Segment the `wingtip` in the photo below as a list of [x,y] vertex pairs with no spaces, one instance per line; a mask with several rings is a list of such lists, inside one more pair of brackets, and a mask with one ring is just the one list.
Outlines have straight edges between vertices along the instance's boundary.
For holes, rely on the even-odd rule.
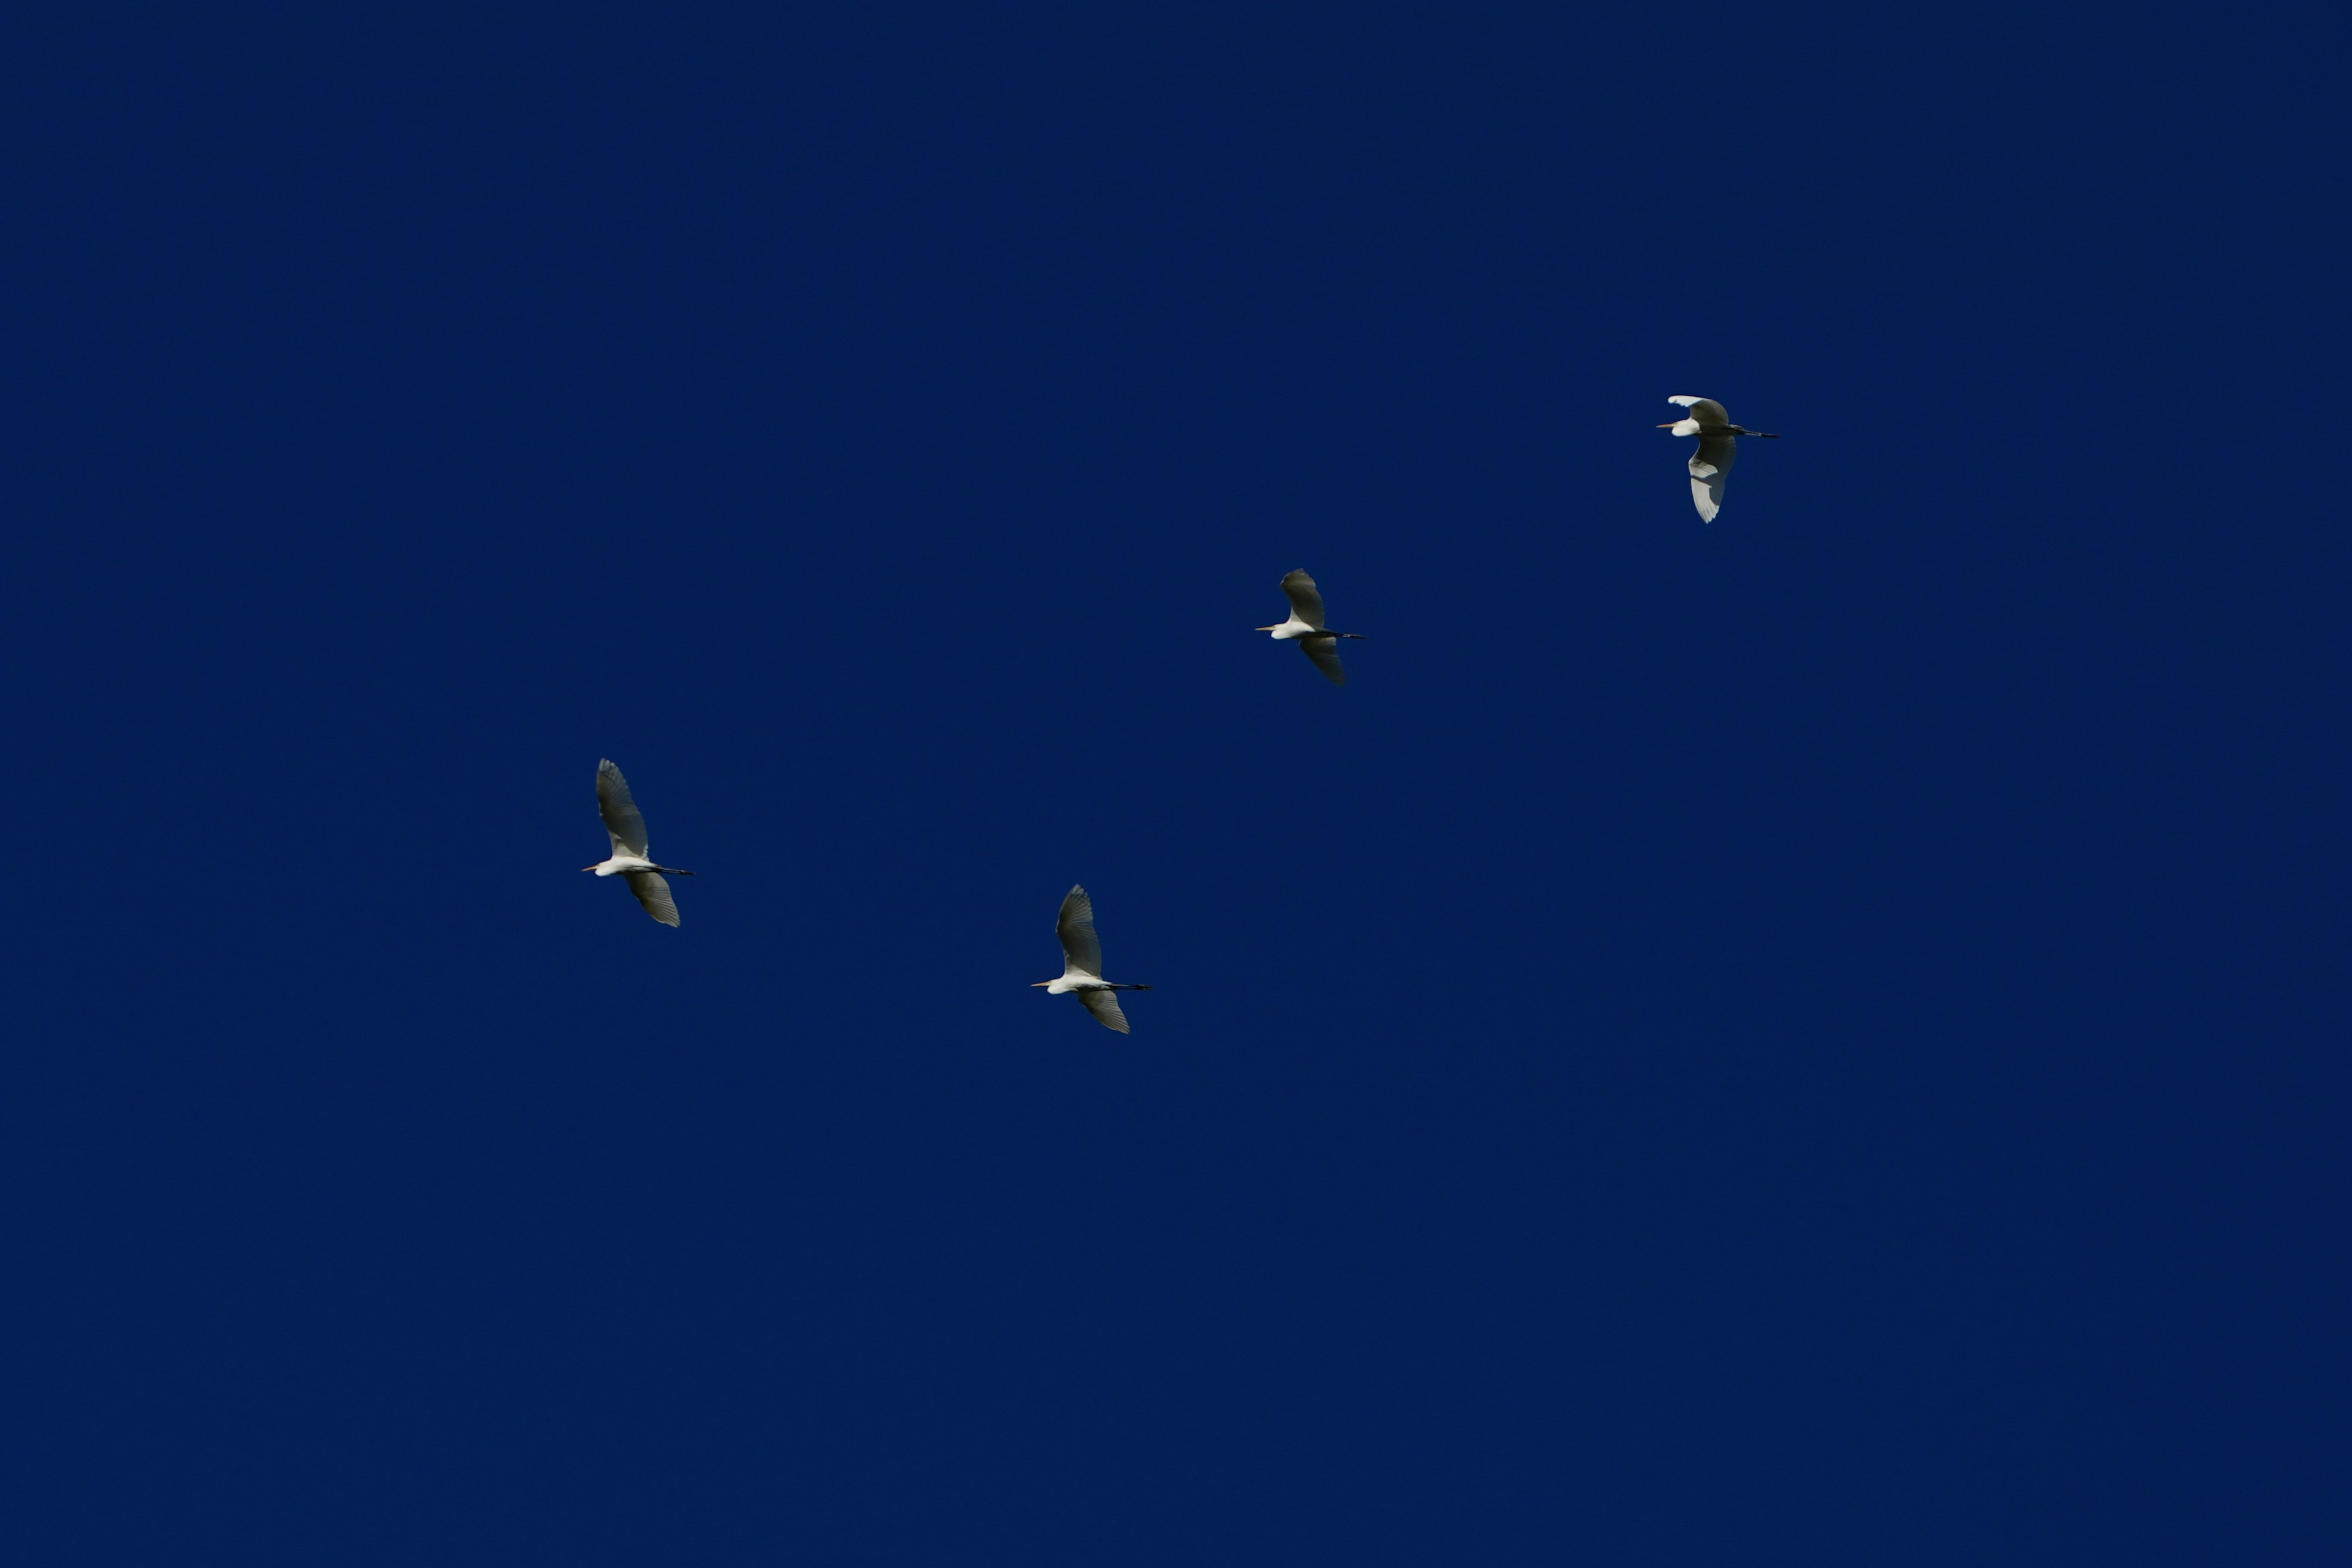
[[1697,395],[1672,395],[1665,399],[1669,404],[1685,407],[1688,407],[1704,399]]

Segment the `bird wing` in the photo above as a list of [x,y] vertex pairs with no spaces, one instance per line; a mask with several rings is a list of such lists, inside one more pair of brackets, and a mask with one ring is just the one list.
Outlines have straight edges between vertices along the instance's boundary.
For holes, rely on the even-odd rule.
[[1081,973],[1099,979],[1103,962],[1090,900],[1082,886],[1074,886],[1064,900],[1057,918],[1056,931],[1066,957],[1066,973]]
[[1280,583],[1297,617],[1308,626],[1320,629],[1325,624],[1325,610],[1316,583],[1304,569],[1290,571]]
[[1729,424],[1728,416],[1722,405],[1713,400],[1690,395],[1677,395],[1667,398],[1668,403],[1683,406],[1703,426]]
[[615,851],[649,858],[646,828],[621,771],[609,759],[600,761],[597,775],[597,793],[600,815],[606,827]]
[[1347,679],[1343,667],[1336,649],[1336,639],[1328,637],[1300,637],[1297,644],[1308,659],[1335,685],[1345,685]]
[[679,917],[666,879],[658,873],[649,871],[623,873],[632,892],[651,918],[661,923],[675,928],[679,925]]
[[1735,460],[1736,438],[1728,437],[1701,437],[1687,465],[1695,505],[1703,521],[1712,522],[1722,504],[1726,474]]
[[1124,1035],[1129,1033],[1129,1025],[1118,1002],[1116,993],[1108,990],[1086,990],[1078,993],[1081,1002],[1098,1022],[1108,1028]]

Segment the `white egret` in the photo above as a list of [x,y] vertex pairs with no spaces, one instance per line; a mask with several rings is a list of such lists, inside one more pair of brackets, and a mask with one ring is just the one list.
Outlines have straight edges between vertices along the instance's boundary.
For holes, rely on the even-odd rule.
[[1125,1035],[1130,1031],[1114,994],[1121,990],[1150,990],[1150,985],[1109,983],[1100,978],[1101,953],[1089,898],[1082,886],[1074,886],[1061,904],[1055,929],[1065,955],[1065,972],[1058,979],[1033,984],[1033,988],[1045,988],[1052,994],[1076,993],[1089,1013],[1106,1027]]
[[679,918],[665,876],[692,876],[694,872],[658,865],[650,858],[646,825],[619,768],[608,759],[599,761],[596,785],[599,811],[611,840],[612,854],[604,861],[582,868],[602,878],[620,875],[650,917],[672,928],[679,926]]
[[1676,395],[1666,400],[1688,409],[1688,416],[1679,421],[1664,423],[1656,427],[1671,430],[1674,435],[1698,437],[1697,446],[1687,464],[1694,503],[1703,521],[1712,522],[1722,504],[1725,478],[1735,458],[1736,437],[1745,436],[1779,439],[1773,433],[1752,431],[1730,423],[1721,404],[1691,395]]
[[1326,629],[1324,606],[1316,584],[1303,568],[1285,574],[1280,585],[1292,605],[1290,616],[1284,623],[1254,628],[1270,633],[1276,640],[1297,640],[1307,657],[1333,684],[1346,685],[1346,674],[1336,651],[1336,639],[1364,640],[1361,634],[1339,633]]

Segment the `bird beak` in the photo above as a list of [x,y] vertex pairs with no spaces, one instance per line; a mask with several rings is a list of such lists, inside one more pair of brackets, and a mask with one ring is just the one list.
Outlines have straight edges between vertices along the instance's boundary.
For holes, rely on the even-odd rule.
[[596,866],[593,865],[580,868],[584,872],[592,872],[596,869]]
[[1674,427],[1679,421],[1673,422],[1664,422],[1654,427],[1670,429]]
[[1260,626],[1252,629],[1269,632],[1279,628],[1281,624],[1277,624],[1274,626]]
[[1042,982],[1040,983],[1032,983],[1031,988],[1041,988],[1048,986],[1053,983],[1047,982]]

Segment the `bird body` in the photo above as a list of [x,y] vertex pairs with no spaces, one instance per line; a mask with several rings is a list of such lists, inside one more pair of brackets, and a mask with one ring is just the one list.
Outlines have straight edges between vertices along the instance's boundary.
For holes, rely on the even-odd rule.
[[659,865],[650,858],[646,826],[621,771],[608,759],[600,761],[597,776],[597,793],[600,816],[607,828],[612,852],[604,861],[582,868],[601,878],[621,876],[652,920],[674,928],[679,926],[679,918],[665,876],[693,876],[694,872]]
[[1103,1026],[1123,1035],[1130,1032],[1115,994],[1122,990],[1151,990],[1148,984],[1110,983],[1101,978],[1102,959],[1090,900],[1082,886],[1074,886],[1063,901],[1056,920],[1056,932],[1065,954],[1065,972],[1059,978],[1033,984],[1033,988],[1045,988],[1049,994],[1076,994],[1089,1013]]
[[1687,464],[1694,503],[1703,521],[1712,522],[1721,508],[1726,476],[1736,457],[1736,438],[1742,436],[1779,439],[1773,433],[1751,431],[1731,423],[1723,405],[1710,399],[1689,395],[1675,395],[1666,400],[1688,410],[1685,418],[1658,426],[1678,437],[1696,437],[1698,444]]
[[1333,684],[1346,685],[1346,674],[1335,650],[1337,639],[1364,640],[1361,634],[1339,633],[1325,627],[1325,610],[1316,584],[1305,570],[1292,570],[1280,582],[1292,608],[1285,622],[1255,629],[1268,632],[1275,640],[1297,640],[1304,653]]

